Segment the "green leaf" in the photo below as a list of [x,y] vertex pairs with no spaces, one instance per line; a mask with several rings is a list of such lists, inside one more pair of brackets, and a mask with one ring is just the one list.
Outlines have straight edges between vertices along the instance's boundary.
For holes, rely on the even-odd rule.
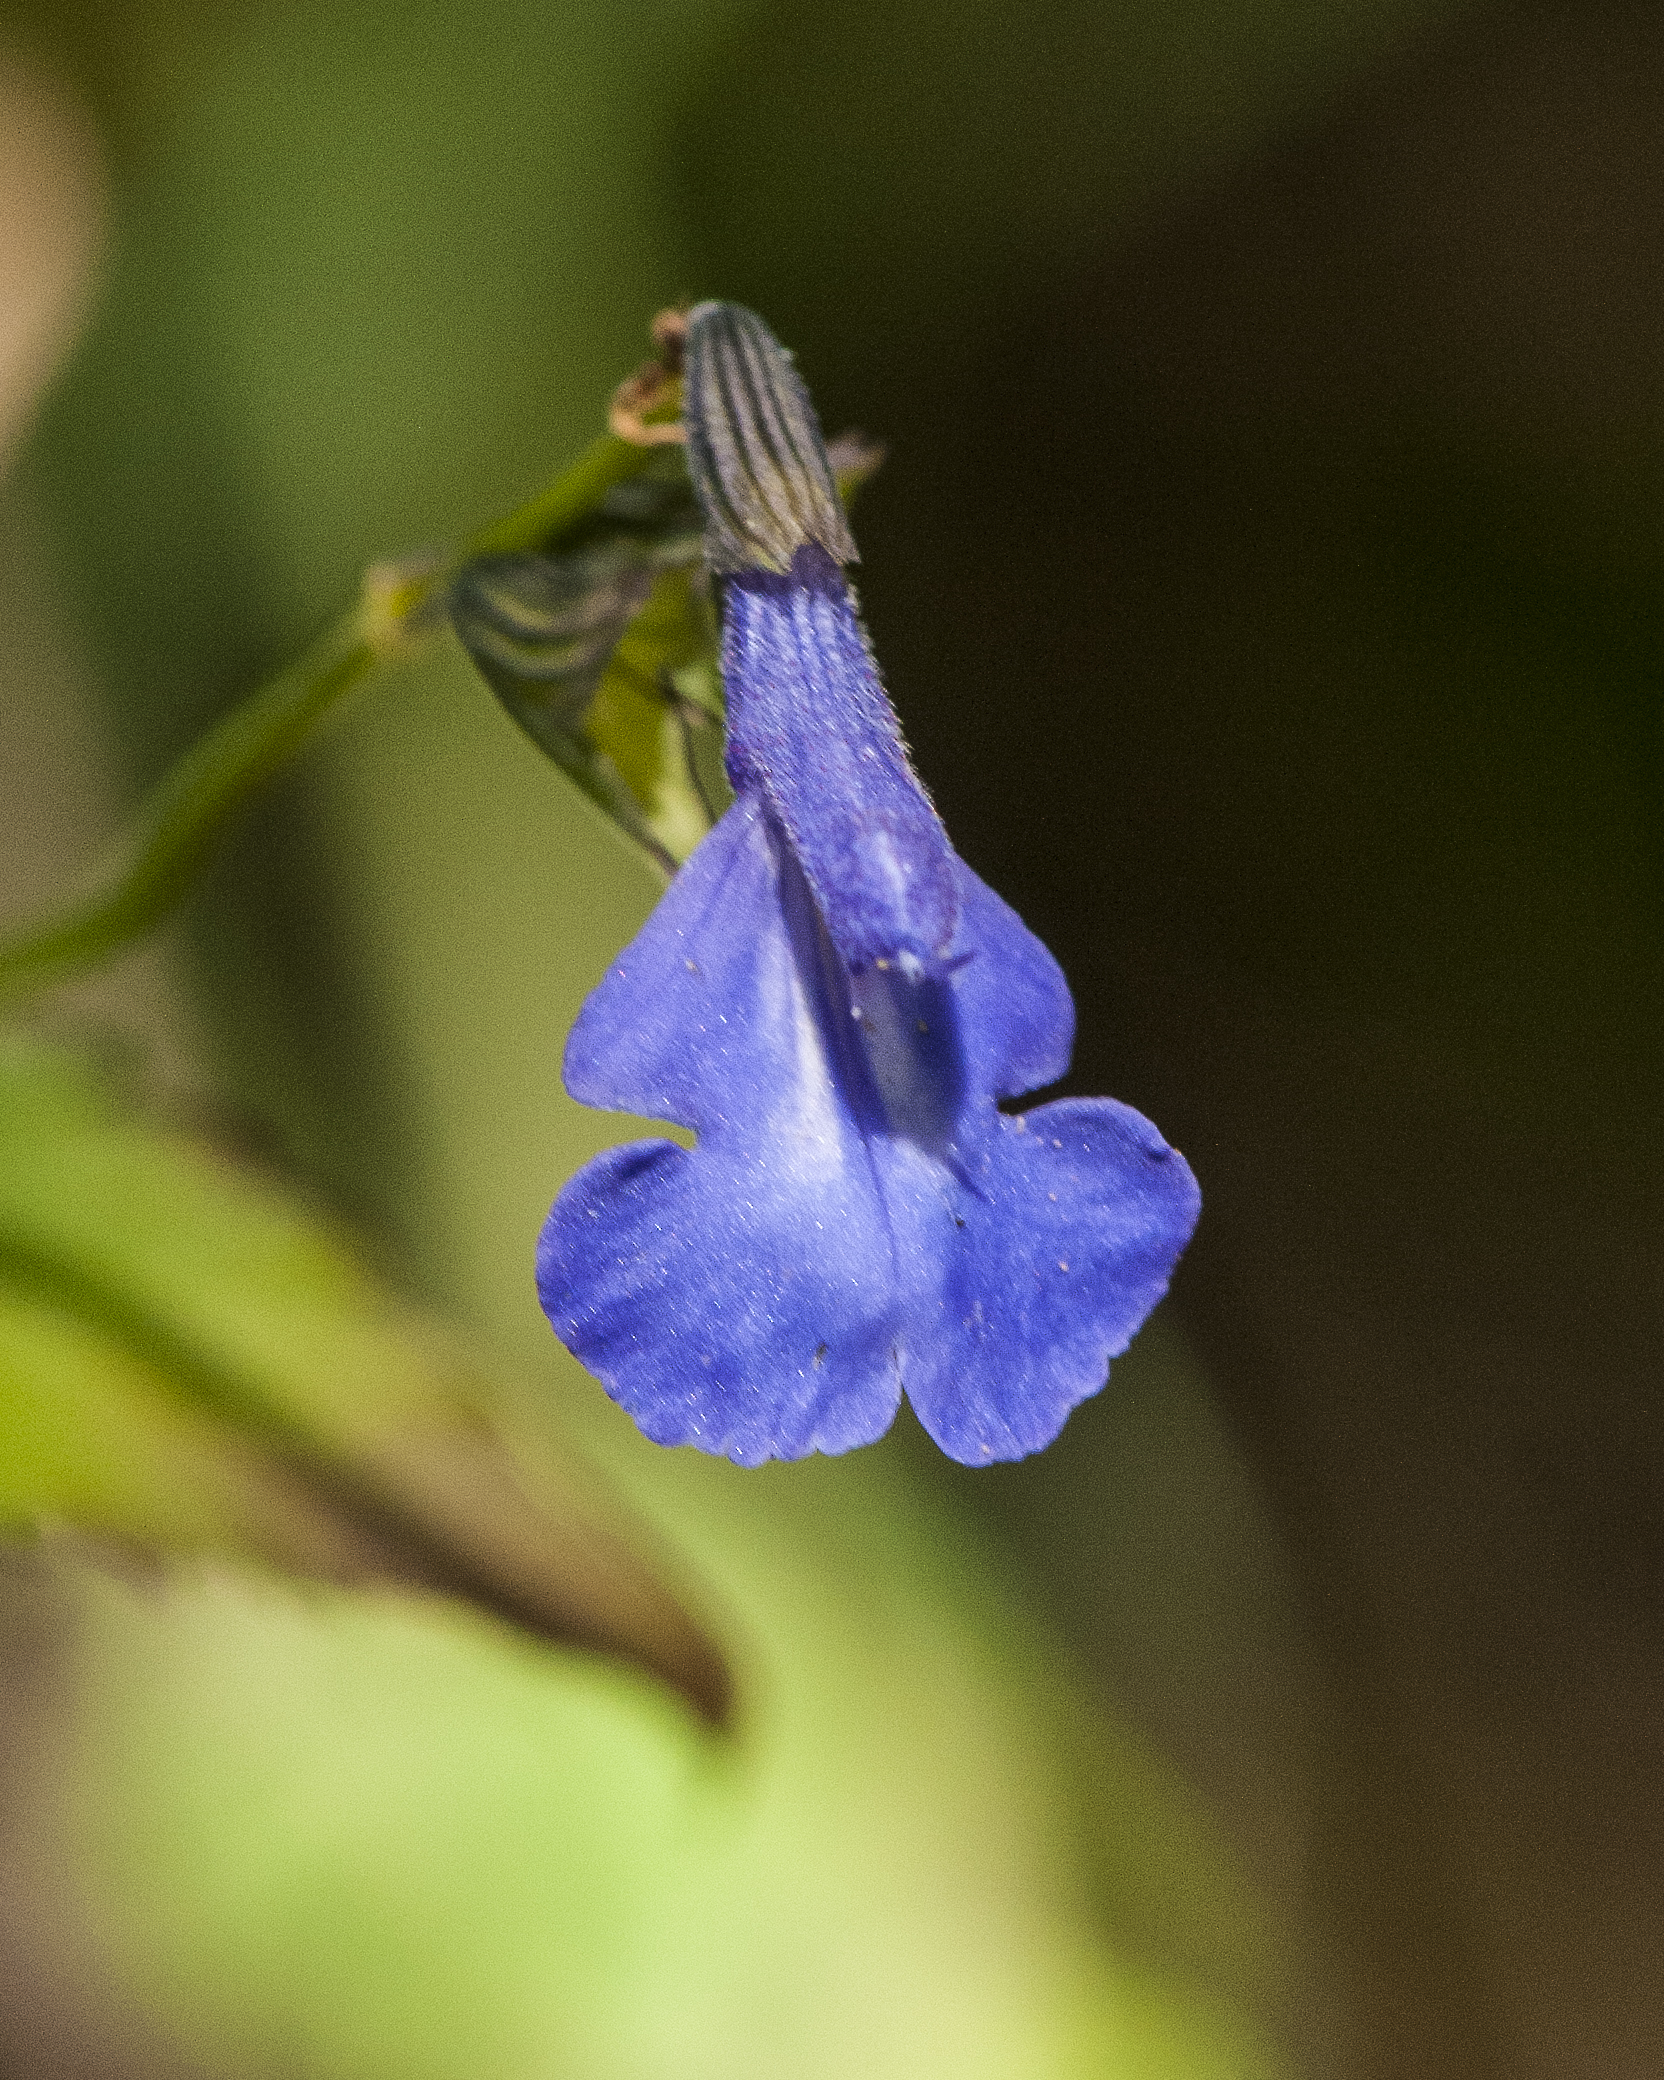
[[449,598],[453,625],[487,681],[516,721],[597,806],[668,874],[690,852],[712,822],[690,741],[693,729],[712,737],[721,719],[720,692],[715,680],[715,625],[700,576],[701,521],[679,454],[661,450],[652,472],[615,487],[556,553],[499,554],[476,558],[454,580]]
[[[680,448],[659,448],[637,476],[610,489],[593,509],[540,550],[482,554],[463,567],[450,587],[450,612],[456,632],[508,713],[594,804],[668,875],[688,856],[732,797],[721,765],[722,696],[718,622],[704,565],[702,520]],[[840,492],[846,499],[877,470],[883,451],[858,436],[845,434],[829,450]]]
[[83,1063],[10,1040],[0,1043],[0,1524],[56,1523],[164,1553],[215,1552],[254,1556],[321,1579],[395,1581],[462,1597],[537,1635],[617,1654],[655,1672],[714,1720],[725,1713],[729,1686],[722,1655],[643,1556],[642,1545],[576,1464],[521,1444],[512,1392],[372,1272],[340,1234],[276,1188],[179,1133],[160,1131],[127,1109]]
[[[77,1869],[87,1872],[120,1975],[213,2072],[266,2074],[287,2054],[318,2080],[496,2080],[537,2072],[575,2080],[1202,2080],[1283,2080],[1229,1966],[1173,1927],[1169,1856],[1200,1854],[1198,1881],[1234,1896],[1234,1874],[1183,1790],[1124,1734],[1099,1746],[1085,1734],[1090,1713],[1031,1614],[1012,1607],[962,1527],[920,1508],[884,1451],[752,1473],[619,1440],[721,1594],[746,1651],[746,1712],[718,1767],[650,1688],[568,1657],[513,1655],[480,1631],[353,1599],[318,1607],[210,1577],[164,1600],[94,1579],[80,1597],[80,1720],[55,1745],[73,1774]],[[1094,1917],[1071,1756],[1091,1750],[1127,1840],[1111,1920]]]

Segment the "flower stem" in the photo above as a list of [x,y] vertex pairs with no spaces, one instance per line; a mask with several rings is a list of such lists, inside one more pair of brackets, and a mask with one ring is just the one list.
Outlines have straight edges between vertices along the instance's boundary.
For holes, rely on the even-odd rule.
[[585,518],[615,485],[638,473],[654,459],[654,449],[605,433],[594,439],[584,453],[545,489],[509,515],[478,532],[467,544],[458,564],[483,556],[522,552],[554,546],[575,525]]
[[557,540],[596,506],[610,488],[645,467],[653,451],[604,434],[537,497],[476,535],[457,559],[417,570],[377,567],[368,574],[361,599],[294,662],[226,715],[190,748],[143,803],[114,870],[92,891],[0,942],[0,1004],[10,1004],[109,958],[154,929],[185,897],[230,815],[289,762],[328,713],[379,666],[440,624],[432,610],[443,603],[456,570],[476,555],[536,548]]

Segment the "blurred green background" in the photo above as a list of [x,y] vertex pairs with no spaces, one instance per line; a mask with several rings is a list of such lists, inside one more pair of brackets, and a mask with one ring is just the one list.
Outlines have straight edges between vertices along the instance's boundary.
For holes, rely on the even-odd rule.
[[60,252],[102,226],[91,313],[5,483],[6,874],[19,909],[197,732],[340,607],[370,556],[456,539],[530,491],[589,436],[660,303],[713,293],[753,303],[796,351],[828,423],[882,435],[892,455],[858,510],[864,608],[917,758],[961,849],[1060,954],[1081,1011],[1074,1087],[1135,1102],[1192,1158],[1206,1210],[1171,1303],[1042,1459],[973,1476],[938,1460],[910,1429],[853,1460],[748,1475],[645,1447],[551,1342],[531,1294],[530,1244],[555,1187],[615,1130],[558,1091],[565,1027],[655,888],[519,738],[451,647],[377,684],[234,835],[172,951],[59,1019],[142,1034],[150,1082],[360,1227],[378,1264],[489,1342],[564,1455],[577,1441],[735,1666],[740,1731],[715,1741],[652,1679],[432,1601],[304,1588],[233,1561],[134,1579],[27,1546],[7,1569],[0,2065],[23,2074],[758,2076],[1640,2076],[1664,2070],[1664,1419],[1658,1406],[1664,411],[1664,19],[1643,5],[845,0],[810,11],[732,0],[12,4],[0,10],[18,108],[41,106]]

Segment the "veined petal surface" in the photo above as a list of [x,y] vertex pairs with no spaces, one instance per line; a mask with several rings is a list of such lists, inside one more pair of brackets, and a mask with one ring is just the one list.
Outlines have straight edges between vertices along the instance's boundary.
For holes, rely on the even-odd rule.
[[724,583],[723,673],[728,692],[728,773],[737,793],[760,788],[797,857],[836,948],[853,971],[889,960],[926,973],[938,972],[953,939],[957,910],[956,861],[946,831],[913,772],[844,576],[818,542],[798,548],[790,572],[744,571]]

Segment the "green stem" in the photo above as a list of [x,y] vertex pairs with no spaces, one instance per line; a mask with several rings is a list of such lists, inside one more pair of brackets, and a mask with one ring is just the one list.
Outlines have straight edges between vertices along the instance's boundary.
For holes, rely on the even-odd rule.
[[383,649],[363,632],[357,612],[329,631],[312,650],[209,730],[165,776],[138,814],[123,860],[103,886],[32,926],[0,948],[0,1001],[28,994],[106,958],[156,926],[184,896],[229,814],[285,764],[337,700],[371,671]]
[[606,434],[543,492],[514,513],[480,532],[457,559],[437,570],[385,581],[372,572],[362,600],[303,655],[213,726],[173,767],[142,806],[121,863],[101,886],[0,945],[0,1003],[15,1001],[106,959],[154,929],[185,896],[230,814],[288,763],[328,712],[384,660],[407,649],[421,629],[425,610],[442,601],[457,570],[474,556],[532,549],[556,539],[585,517],[612,486],[643,469],[653,452]]
[[609,433],[597,437],[583,454],[546,489],[513,513],[480,531],[467,544],[460,562],[482,556],[523,552],[552,545],[597,507],[605,494],[617,484],[642,471],[656,451],[629,443]]

